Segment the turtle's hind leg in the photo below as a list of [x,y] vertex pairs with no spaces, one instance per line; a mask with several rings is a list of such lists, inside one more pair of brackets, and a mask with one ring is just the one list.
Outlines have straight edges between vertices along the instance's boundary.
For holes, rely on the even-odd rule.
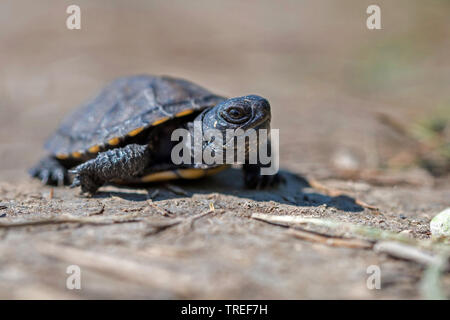
[[122,148],[116,148],[98,154],[97,157],[81,164],[69,172],[76,175],[71,186],[72,187],[80,186],[82,191],[93,194],[104,184],[114,179],[126,180],[131,177],[135,176],[142,172],[148,164],[150,160],[150,152],[147,145],[130,144]]
[[48,156],[39,161],[36,165],[29,170],[29,174],[33,177],[35,177],[41,180],[43,184],[52,185],[56,185],[60,186],[65,185],[69,185],[70,181],[67,169],[63,164],[54,157]]

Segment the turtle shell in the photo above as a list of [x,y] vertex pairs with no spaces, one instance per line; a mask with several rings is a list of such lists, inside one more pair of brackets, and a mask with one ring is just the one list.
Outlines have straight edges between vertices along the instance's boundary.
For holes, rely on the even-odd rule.
[[94,98],[81,106],[65,119],[59,128],[46,142],[45,148],[59,159],[80,158],[87,154],[95,154],[106,148],[110,148],[119,144],[128,137],[135,136],[149,127],[161,125],[171,119],[186,116],[216,105],[225,99],[189,81],[165,76],[138,75],[117,79],[108,85]]

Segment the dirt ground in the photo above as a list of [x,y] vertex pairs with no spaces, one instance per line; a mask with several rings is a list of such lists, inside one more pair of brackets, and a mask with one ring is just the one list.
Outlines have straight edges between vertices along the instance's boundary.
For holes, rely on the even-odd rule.
[[[311,217],[368,226],[398,233],[408,229],[414,239],[430,239],[430,218],[450,206],[450,185],[448,176],[434,177],[416,165],[401,169],[386,165],[391,158],[410,147],[408,139],[376,119],[381,111],[406,124],[429,114],[440,105],[448,106],[450,30],[448,26],[449,5],[445,2],[381,1],[383,30],[370,31],[365,28],[367,1],[343,1],[340,6],[331,1],[242,2],[238,1],[180,1],[158,1],[77,1],[82,10],[82,30],[72,31],[65,29],[66,10],[71,1],[3,1],[0,5],[0,181],[0,299],[78,298],[313,299],[417,299],[429,297],[423,287],[424,265],[367,249],[344,247],[297,239],[288,228],[253,219],[254,214]],[[271,101],[274,127],[280,129],[280,162],[286,183],[274,190],[256,191],[244,189],[239,169],[232,169],[201,181],[151,185],[145,188],[105,187],[93,198],[81,197],[77,189],[45,187],[28,177],[26,170],[45,154],[41,145],[67,113],[115,77],[137,73],[166,74],[187,78],[223,95],[232,96],[257,93]],[[67,269],[72,264],[82,268],[81,290],[66,289]],[[368,267],[374,265],[381,268],[381,290],[367,289]],[[308,230],[351,238],[365,238],[351,233],[308,226]],[[343,179],[342,167],[374,174]],[[439,280],[444,293],[450,297],[450,275],[446,272]],[[340,196],[308,184],[316,179],[329,190],[340,190]]]

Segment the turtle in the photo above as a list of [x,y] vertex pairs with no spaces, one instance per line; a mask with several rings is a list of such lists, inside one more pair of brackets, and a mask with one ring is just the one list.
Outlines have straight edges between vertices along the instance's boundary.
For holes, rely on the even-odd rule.
[[[48,154],[29,170],[30,175],[41,180],[44,185],[68,185],[81,188],[81,193],[95,194],[102,185],[109,183],[120,184],[148,183],[176,179],[195,179],[214,174],[227,168],[229,164],[204,163],[182,164],[174,164],[171,158],[171,151],[176,143],[170,138],[175,129],[181,128],[192,132],[195,121],[199,121],[204,129],[213,128],[223,132],[227,129],[240,128],[247,129],[270,128],[271,112],[268,100],[258,95],[250,95],[228,99],[187,80],[168,76],[134,75],[115,79],[100,91],[98,95],[83,104],[63,120],[59,128],[49,137],[44,146]],[[243,167],[245,185],[250,188],[276,186],[280,181],[279,175],[261,175],[262,164],[243,163]],[[202,148],[209,144],[204,142]]]

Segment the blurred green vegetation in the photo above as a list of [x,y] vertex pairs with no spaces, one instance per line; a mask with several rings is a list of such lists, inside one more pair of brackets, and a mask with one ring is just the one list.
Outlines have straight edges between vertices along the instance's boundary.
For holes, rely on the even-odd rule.
[[436,175],[442,175],[450,172],[450,100],[436,107],[429,115],[417,120],[417,122],[411,125],[410,131],[412,135],[419,143],[422,147],[419,164],[427,169],[432,173]]
[[426,55],[426,50],[422,43],[415,41],[409,37],[403,37],[399,38],[393,38],[381,42],[374,46],[364,49],[361,54],[360,65],[357,67],[354,85],[359,89],[365,92],[372,92],[376,90],[393,88],[398,86],[399,81],[412,77],[417,70],[417,63]]

